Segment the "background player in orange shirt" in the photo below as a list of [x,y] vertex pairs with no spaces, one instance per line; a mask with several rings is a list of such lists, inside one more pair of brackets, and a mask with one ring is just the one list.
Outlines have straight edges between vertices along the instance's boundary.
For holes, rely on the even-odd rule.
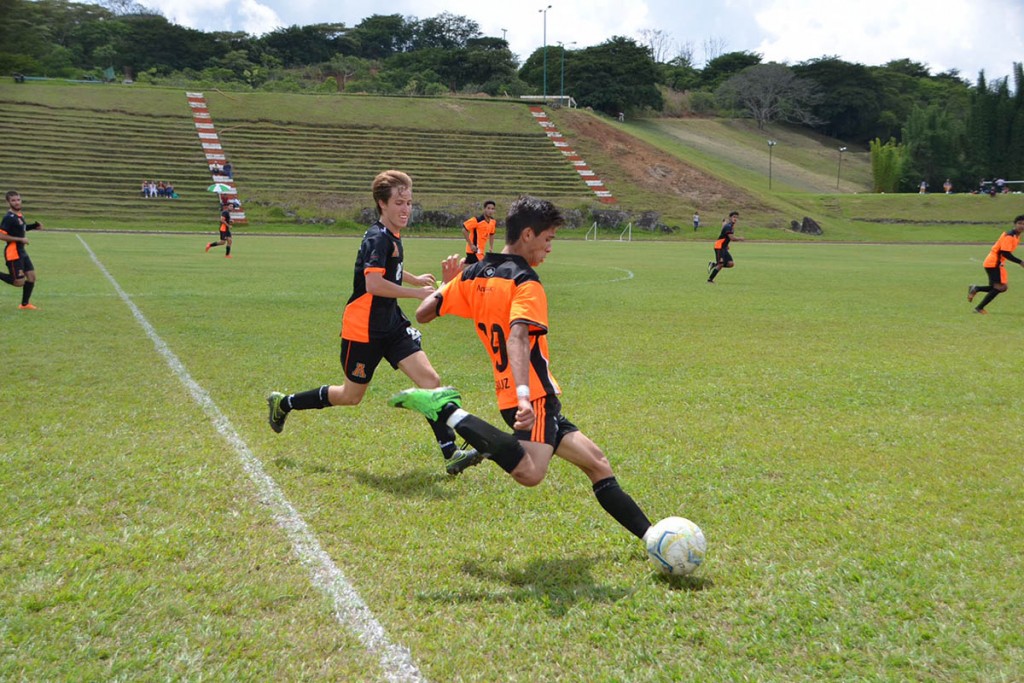
[[969,285],[967,300],[971,303],[979,291],[987,293],[979,305],[974,309],[975,313],[986,314],[985,307],[997,296],[1008,289],[1007,283],[1008,279],[1004,263],[1007,259],[1024,267],[1024,262],[1011,253],[1016,249],[1024,232],[1024,215],[1019,215],[1014,220],[1014,228],[1003,233],[993,246],[983,263],[989,282],[988,286]]
[[[440,386],[440,379],[420,345],[420,333],[413,328],[398,305],[397,298],[423,299],[434,292],[436,281],[433,274],[413,275],[404,271],[404,251],[401,240],[401,229],[407,226],[412,210],[412,179],[401,171],[390,170],[378,174],[371,187],[380,218],[365,232],[355,264],[353,290],[345,309],[342,324],[341,361],[345,376],[343,386],[329,385],[289,395],[274,391],[267,397],[270,427],[279,434],[290,411],[360,404],[376,369],[383,359],[403,372],[419,387],[435,388]],[[474,449],[458,450],[455,445],[455,434],[447,425],[428,418],[451,474],[456,474],[470,464],[476,464],[482,458]]]
[[507,245],[501,253],[488,253],[483,260],[460,271],[460,257],[452,255],[442,263],[444,285],[421,302],[415,317],[423,324],[445,314],[473,319],[479,337],[490,355],[500,413],[514,432],[512,436],[462,409],[460,394],[450,386],[434,390],[410,389],[390,398],[390,405],[407,408],[444,422],[480,452],[484,453],[522,485],[532,487],[543,481],[554,454],[579,467],[589,478],[599,504],[626,529],[641,539],[652,524],[636,502],[619,486],[607,458],[600,448],[562,414],[558,385],[549,370],[547,342],[548,322],[546,293],[534,268],[545,260],[563,216],[552,203],[524,195],[511,205],[506,221]]
[[713,284],[715,278],[722,269],[735,267],[728,247],[731,241],[745,241],[740,237],[734,234],[734,229],[740,214],[733,210],[723,222],[720,234],[714,245],[715,261],[709,263],[709,276],[707,282]]
[[465,261],[466,265],[475,263],[482,259],[487,252],[493,251],[493,242],[496,229],[496,223],[494,216],[496,209],[495,201],[487,200],[483,206],[483,214],[478,217],[472,217],[463,223],[463,234],[467,244]]

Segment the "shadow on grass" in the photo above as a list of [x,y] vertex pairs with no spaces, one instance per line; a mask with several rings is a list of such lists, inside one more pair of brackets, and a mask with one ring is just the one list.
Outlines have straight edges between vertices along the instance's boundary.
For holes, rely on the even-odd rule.
[[303,462],[287,456],[273,459],[273,463],[277,468],[301,471],[311,475],[350,476],[361,484],[392,496],[408,498],[424,498],[445,500],[454,498],[453,490],[445,485],[453,479],[443,472],[435,469],[426,469],[406,470],[384,475],[368,472],[364,470],[352,471],[344,466],[330,465],[320,462]]
[[578,602],[613,603],[635,592],[632,588],[597,585],[590,569],[599,562],[596,558],[578,557],[529,561],[522,569],[502,569],[493,567],[491,563],[468,561],[463,563],[462,571],[473,578],[492,583],[503,583],[509,586],[509,590],[483,591],[449,591],[421,594],[421,598],[427,601],[465,603],[488,602],[498,603],[519,602],[536,602],[541,604],[551,616],[558,617],[565,615]]

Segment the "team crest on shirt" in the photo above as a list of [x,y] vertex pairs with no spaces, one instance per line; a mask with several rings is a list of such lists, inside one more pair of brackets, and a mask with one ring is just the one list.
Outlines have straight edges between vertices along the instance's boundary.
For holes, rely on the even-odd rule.
[[485,268],[482,274],[485,277],[489,278],[495,275],[496,270],[493,266],[489,266]]

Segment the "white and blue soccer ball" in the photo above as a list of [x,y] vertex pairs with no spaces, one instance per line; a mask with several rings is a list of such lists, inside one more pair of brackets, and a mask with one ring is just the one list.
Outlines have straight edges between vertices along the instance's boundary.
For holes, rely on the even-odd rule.
[[707,545],[703,531],[693,521],[680,517],[668,517],[651,526],[644,537],[649,558],[654,566],[663,574],[678,576],[689,575],[696,571],[704,561]]

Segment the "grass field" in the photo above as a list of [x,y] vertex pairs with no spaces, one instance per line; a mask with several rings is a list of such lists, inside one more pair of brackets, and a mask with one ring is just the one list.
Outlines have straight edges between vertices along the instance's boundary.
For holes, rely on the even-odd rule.
[[[540,488],[520,489],[489,462],[449,480],[423,420],[385,406],[386,397],[410,383],[384,366],[362,406],[293,414],[281,436],[266,425],[264,396],[272,389],[294,391],[340,381],[337,336],[358,241],[350,238],[237,237],[232,261],[202,249],[206,236],[34,233],[30,250],[40,276],[33,313],[17,311],[17,291],[0,287],[0,333],[5,341],[7,415],[0,432],[0,680],[304,680],[556,681],[839,680],[1008,681],[1024,679],[1022,471],[1016,459],[1024,433],[1016,412],[1024,275],[1011,265],[1009,292],[996,300],[988,317],[971,315],[964,290],[982,277],[983,246],[736,244],[737,268],[704,285],[710,244],[559,241],[540,272],[549,292],[553,372],[562,384],[566,414],[605,449],[621,482],[653,518],[686,515],[706,530],[710,553],[699,577],[674,583],[656,576],[639,543],[600,510],[583,475],[558,461]],[[445,381],[462,389],[468,409],[497,421],[487,360],[467,321],[441,319],[424,328],[425,349]],[[407,238],[406,266],[414,274],[432,269],[459,241]]]

